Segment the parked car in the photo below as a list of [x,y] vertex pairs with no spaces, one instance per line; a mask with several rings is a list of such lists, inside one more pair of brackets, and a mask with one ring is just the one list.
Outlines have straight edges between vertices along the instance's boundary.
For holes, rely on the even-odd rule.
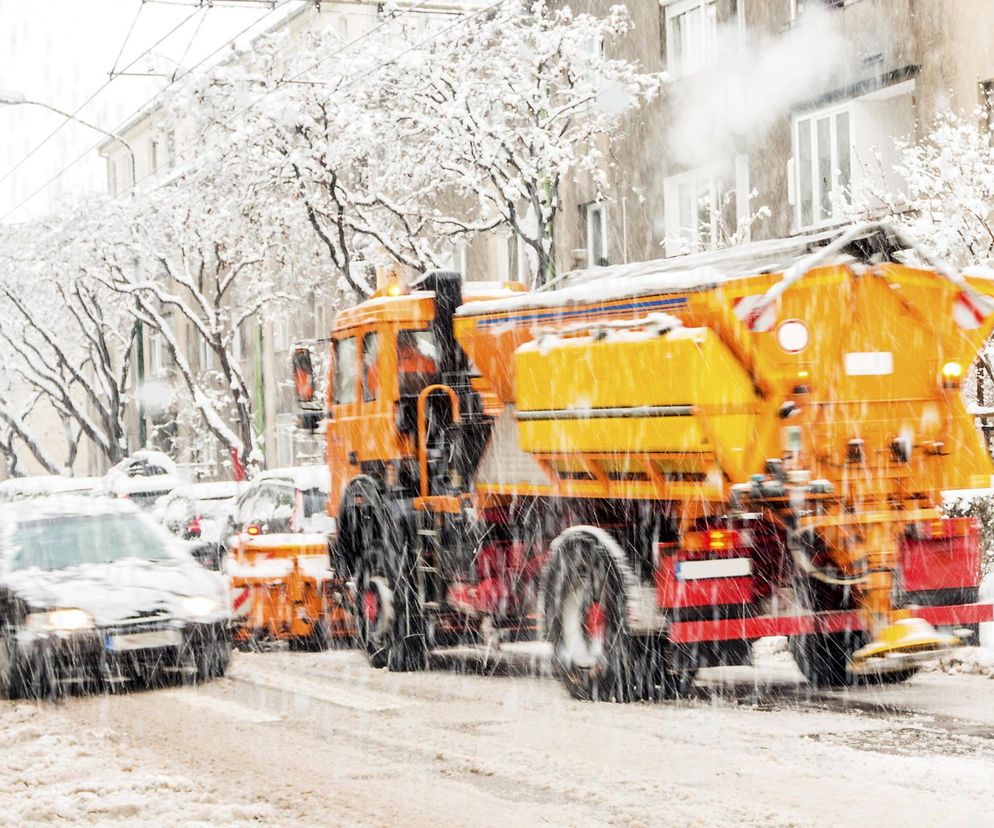
[[130,503],[60,496],[0,508],[0,696],[58,694],[71,684],[106,685],[173,674],[194,682],[225,674],[230,658],[230,614],[224,580],[198,564],[183,544]]
[[234,508],[238,487],[237,482],[206,482],[180,486],[162,497],[156,503],[153,514],[171,534],[191,542],[194,557],[209,569],[220,570],[224,536]]
[[113,498],[130,500],[142,509],[151,510],[158,499],[180,486],[189,483],[179,472],[174,462],[162,452],[144,449],[135,452],[110,469],[104,477],[96,492]]
[[330,473],[327,465],[309,465],[269,470],[261,473],[248,484],[239,495],[230,523],[229,534],[245,533],[251,536],[262,534],[303,532],[314,533],[329,533],[334,524],[325,511],[330,487]]
[[101,482],[101,478],[93,477],[72,477],[57,475],[38,475],[12,478],[0,482],[0,502],[9,502],[29,498],[60,494],[84,494],[94,491]]

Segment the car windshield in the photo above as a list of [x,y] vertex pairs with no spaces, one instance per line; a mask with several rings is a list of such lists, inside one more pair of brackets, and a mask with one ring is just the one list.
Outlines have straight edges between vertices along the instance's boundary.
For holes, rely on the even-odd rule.
[[12,569],[17,570],[39,568],[48,570],[63,569],[83,564],[112,562],[128,558],[147,560],[164,560],[170,557],[168,550],[160,537],[136,515],[121,514],[92,516],[76,515],[46,519],[23,523],[14,531]]

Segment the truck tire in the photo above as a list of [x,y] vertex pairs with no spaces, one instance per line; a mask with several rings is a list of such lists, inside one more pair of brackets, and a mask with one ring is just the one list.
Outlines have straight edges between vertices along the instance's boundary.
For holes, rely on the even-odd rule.
[[619,555],[620,549],[602,530],[592,527],[572,527],[557,538],[545,574],[542,594],[546,637],[553,648],[553,670],[572,697],[580,700],[626,702],[673,697],[680,684],[667,666],[665,637],[654,633],[635,634],[628,627],[628,590],[635,582],[634,575]]
[[854,678],[849,669],[849,662],[851,655],[858,647],[853,641],[855,634],[847,633],[834,633],[832,634],[813,634],[791,637],[788,642],[790,650],[800,671],[811,686],[816,689],[828,689],[844,687],[853,684]]
[[354,612],[357,640],[366,653],[371,667],[386,667],[393,671],[413,671],[426,669],[428,662],[425,619],[414,575],[415,548],[409,521],[400,503],[386,502],[373,478],[361,477],[351,481],[342,505],[345,529],[350,535],[340,539],[355,557],[356,608]]

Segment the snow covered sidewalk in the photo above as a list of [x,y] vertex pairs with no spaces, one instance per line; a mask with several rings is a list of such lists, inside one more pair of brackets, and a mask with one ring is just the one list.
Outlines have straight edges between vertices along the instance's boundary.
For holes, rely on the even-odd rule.
[[[187,775],[165,771],[159,762],[127,746],[109,729],[82,728],[67,719],[58,705],[25,703],[3,704],[0,720],[0,825],[99,824],[133,824],[225,825],[270,820],[273,816],[270,806],[260,801],[236,802],[230,790],[220,792],[209,782],[195,781]],[[115,698],[106,698],[108,720],[113,720]]]

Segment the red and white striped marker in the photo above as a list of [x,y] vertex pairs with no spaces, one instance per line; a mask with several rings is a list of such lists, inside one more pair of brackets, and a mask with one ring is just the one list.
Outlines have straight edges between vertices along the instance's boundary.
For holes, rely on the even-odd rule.
[[776,301],[771,301],[764,304],[765,294],[742,296],[735,300],[733,307],[733,312],[752,332],[766,332],[771,330],[775,324],[777,318]]
[[251,607],[251,602],[249,601],[251,590],[249,586],[241,586],[232,589],[232,608],[236,617],[247,617]]
[[953,305],[953,319],[961,329],[968,330],[979,328],[992,311],[991,302],[981,295],[971,295],[967,290],[961,290],[957,295]]

